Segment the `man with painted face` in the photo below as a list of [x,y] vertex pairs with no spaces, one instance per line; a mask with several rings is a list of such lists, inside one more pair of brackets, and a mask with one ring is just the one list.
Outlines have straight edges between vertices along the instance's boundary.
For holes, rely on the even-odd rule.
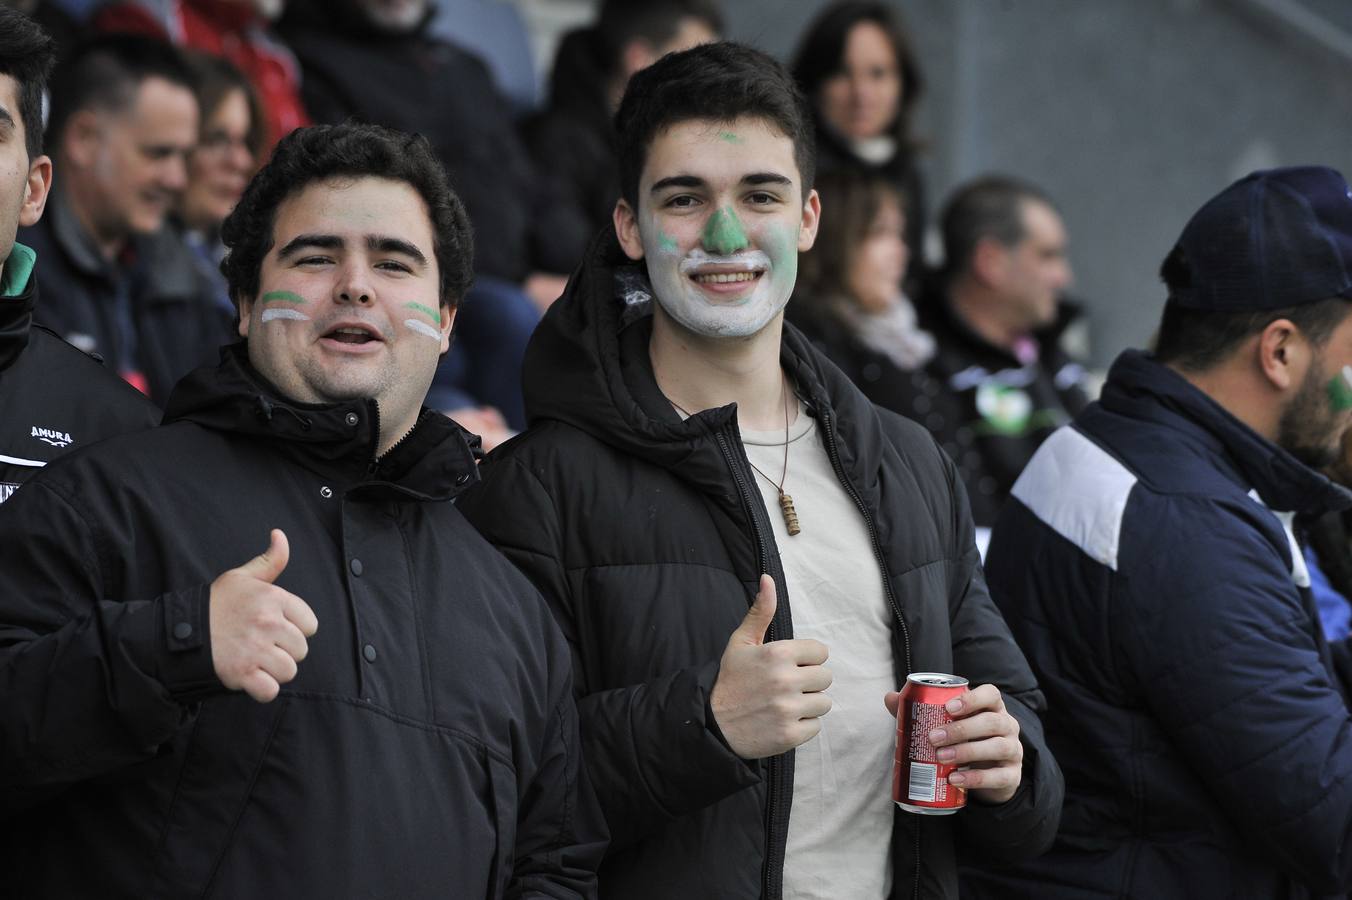
[[[760,52],[725,42],[670,55],[632,77],[617,115],[623,190],[611,232],[602,234],[532,340],[524,374],[531,428],[484,462],[484,484],[461,500],[461,510],[542,588],[573,647],[585,758],[615,841],[600,874],[603,895],[620,898],[868,898],[956,895],[959,858],[1014,858],[1043,850],[1056,830],[1060,776],[1041,739],[1039,689],[986,594],[961,486],[947,457],[921,429],[874,407],[782,319],[800,253],[814,241],[819,214],[806,103],[782,66]],[[957,672],[974,688],[953,704],[956,724],[926,736],[962,768],[951,780],[971,790],[969,808],[949,819],[925,819],[900,811],[891,799],[895,690],[911,671]]]
[[1169,291],[1154,355],[1128,350],[1114,362],[1100,400],[1045,441],[1018,480],[993,532],[987,567],[993,594],[1048,693],[1047,735],[1067,776],[1065,814],[1055,847],[1039,860],[984,876],[991,897],[1345,897],[1352,889],[1352,688],[1347,643],[1331,646],[1324,640],[1292,518],[1349,507],[1352,495],[1315,470],[1335,459],[1352,410],[1352,192],[1339,172],[1306,166],[1253,173],[1209,200],[1190,220],[1160,270]]
[[0,681],[6,698],[0,723],[0,861],[13,896],[434,897],[581,897],[593,895],[603,833],[581,771],[567,646],[536,590],[464,522],[451,500],[476,477],[475,450],[460,427],[421,405],[470,277],[470,223],[425,140],[368,125],[301,129],[283,139],[224,224],[225,271],[246,341],[224,349],[218,367],[199,369],[178,384],[161,427],[111,441],[47,467],[0,510]]

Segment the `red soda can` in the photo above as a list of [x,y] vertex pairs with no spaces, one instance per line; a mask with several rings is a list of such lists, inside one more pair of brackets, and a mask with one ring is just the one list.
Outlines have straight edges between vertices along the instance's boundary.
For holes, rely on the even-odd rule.
[[893,798],[905,811],[926,815],[950,815],[966,805],[966,789],[948,783],[947,777],[958,766],[939,762],[928,737],[931,730],[943,727],[954,720],[944,707],[947,701],[967,691],[968,679],[940,673],[911,673],[900,695],[897,720],[897,740],[894,761]]

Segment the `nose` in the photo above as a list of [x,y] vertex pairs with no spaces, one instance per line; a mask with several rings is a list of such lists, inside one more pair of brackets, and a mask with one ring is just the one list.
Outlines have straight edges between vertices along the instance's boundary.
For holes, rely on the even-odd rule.
[[363,268],[355,265],[349,265],[343,269],[336,287],[336,302],[346,304],[368,305],[374,302],[374,292]]
[[161,174],[162,185],[166,190],[180,192],[186,189],[188,181],[188,166],[186,153],[175,153],[166,158]]
[[703,248],[719,255],[729,255],[749,246],[749,241],[740,220],[730,208],[723,207],[716,210],[709,219],[703,231],[701,241]]

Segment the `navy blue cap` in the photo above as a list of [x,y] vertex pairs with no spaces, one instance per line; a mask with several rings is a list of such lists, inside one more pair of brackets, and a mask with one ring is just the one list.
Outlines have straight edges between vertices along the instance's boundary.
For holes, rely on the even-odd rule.
[[1186,225],[1176,244],[1192,276],[1188,285],[1171,285],[1170,301],[1185,308],[1217,312],[1253,312],[1290,307],[1338,296],[1352,297],[1352,191],[1341,174],[1331,168],[1310,166],[1257,171],[1238,181],[1204,204]]

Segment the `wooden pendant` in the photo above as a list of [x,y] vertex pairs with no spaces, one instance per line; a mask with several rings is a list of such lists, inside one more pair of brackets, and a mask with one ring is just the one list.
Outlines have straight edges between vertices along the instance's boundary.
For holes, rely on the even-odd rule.
[[780,504],[782,509],[788,533],[791,536],[799,534],[801,530],[792,497],[788,494],[781,491],[779,497]]

